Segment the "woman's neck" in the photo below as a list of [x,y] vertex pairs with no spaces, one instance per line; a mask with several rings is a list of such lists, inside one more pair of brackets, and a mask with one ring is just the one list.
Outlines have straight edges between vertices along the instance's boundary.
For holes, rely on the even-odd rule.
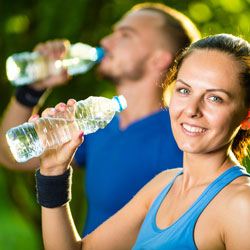
[[233,166],[238,165],[238,162],[235,162],[230,156],[227,150],[220,150],[222,151],[203,154],[198,154],[184,153],[183,176],[183,189],[188,189],[194,186],[201,185],[206,185],[210,183],[225,171]]

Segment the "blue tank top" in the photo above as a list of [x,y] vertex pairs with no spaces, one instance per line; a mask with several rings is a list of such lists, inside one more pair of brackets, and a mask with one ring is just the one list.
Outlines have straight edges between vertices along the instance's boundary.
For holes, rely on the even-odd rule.
[[162,191],[157,197],[151,207],[146,216],[142,225],[136,242],[132,250],[147,250],[151,249],[158,250],[176,250],[197,249],[194,240],[194,230],[197,220],[202,212],[211,201],[222,189],[236,178],[240,176],[245,175],[250,176],[243,167],[236,166],[229,169],[222,174],[217,178],[210,184],[208,186],[186,212],[176,221],[171,225],[165,229],[159,229],[156,224],[156,215],[161,203],[173,184],[177,177],[183,173],[182,169],[176,176]]

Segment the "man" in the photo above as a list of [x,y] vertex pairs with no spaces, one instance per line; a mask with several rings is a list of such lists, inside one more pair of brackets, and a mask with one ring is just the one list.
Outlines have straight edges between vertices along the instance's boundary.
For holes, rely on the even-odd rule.
[[[105,129],[86,136],[84,142],[75,155],[74,162],[77,166],[86,165],[85,180],[86,195],[88,202],[88,212],[83,235],[88,234],[127,203],[143,185],[160,172],[166,169],[182,166],[182,154],[177,147],[172,135],[168,112],[164,107],[162,90],[160,86],[162,78],[175,57],[181,50],[199,37],[199,32],[189,19],[178,12],[163,5],[146,3],[137,5],[133,8],[116,24],[112,33],[101,41],[101,46],[105,49],[106,53],[98,68],[99,74],[104,78],[108,79],[116,85],[118,95],[124,95],[129,106],[120,115],[115,117]],[[0,145],[0,161],[7,167],[15,169],[34,169],[39,166],[37,159],[32,159],[26,163],[18,164],[13,161],[4,138],[7,129],[27,121],[32,112],[32,107],[43,93],[42,89],[62,84],[69,79],[65,71],[61,75],[54,76],[26,87],[21,87],[7,109],[1,127],[1,142],[5,142]],[[64,41],[57,40],[38,45],[36,49],[49,58],[59,58],[67,48]],[[26,96],[33,96],[27,100]]]

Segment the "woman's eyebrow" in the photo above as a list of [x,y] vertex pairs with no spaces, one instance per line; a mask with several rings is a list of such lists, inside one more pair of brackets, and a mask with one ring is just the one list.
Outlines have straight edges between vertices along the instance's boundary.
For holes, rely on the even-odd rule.
[[189,87],[192,87],[190,85],[185,82],[181,79],[177,79],[176,82],[178,82],[178,81],[185,85]]
[[[233,97],[232,96],[229,92],[224,89],[207,89],[206,92],[222,92],[229,96],[229,97]],[[177,79],[176,82],[178,82],[178,81],[187,86],[191,88],[193,87],[191,86],[181,79]]]

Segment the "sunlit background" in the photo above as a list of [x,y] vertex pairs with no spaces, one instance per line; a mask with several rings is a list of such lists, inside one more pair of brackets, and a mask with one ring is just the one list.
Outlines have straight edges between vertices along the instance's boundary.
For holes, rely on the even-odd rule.
[[[135,4],[144,1],[126,0],[45,0],[41,1],[29,0],[0,1],[0,86],[0,115],[2,115],[15,89],[6,79],[5,62],[8,56],[14,53],[25,51],[31,51],[37,43],[50,39],[61,38],[67,38],[73,43],[80,41],[95,46],[99,45],[99,40],[111,31],[111,26],[130,8]],[[17,249],[34,250],[43,249],[41,240],[40,219],[40,208],[36,202],[35,186],[33,173],[20,173],[7,170],[1,166],[0,171],[0,250],[13,250]],[[182,12],[195,22],[203,36],[218,33],[229,33],[241,36],[250,42],[250,0],[205,0],[201,1],[191,0],[170,0],[168,1],[159,1]],[[52,106],[60,101],[65,101],[72,97],[78,100],[84,99],[90,95],[111,97],[114,93],[113,86],[107,82],[96,79],[95,70],[80,76],[76,76],[68,85],[55,89],[51,94],[43,106]],[[74,171],[73,199],[72,203],[73,215],[78,220],[77,227],[81,231],[84,221],[86,206],[84,198],[82,181],[83,171]]]

